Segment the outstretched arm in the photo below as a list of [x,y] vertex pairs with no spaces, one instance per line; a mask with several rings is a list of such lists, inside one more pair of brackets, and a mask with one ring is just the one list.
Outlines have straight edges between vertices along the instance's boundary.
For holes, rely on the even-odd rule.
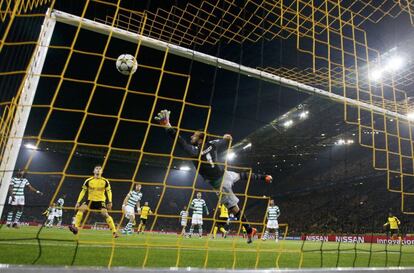
[[36,189],[32,186],[29,184],[27,185],[28,187],[31,191],[41,195],[43,195],[43,193]]
[[[174,139],[177,133],[177,130],[171,127],[170,120],[169,122],[170,114],[171,112],[167,110],[161,110],[154,119],[158,121],[161,125],[165,126],[167,132],[170,137]],[[197,157],[199,153],[198,148],[190,144],[186,141],[180,136],[178,136],[178,140],[177,141],[178,143],[185,151],[188,154],[192,157]]]
[[[266,182],[267,183],[272,183],[273,179],[271,175],[262,175],[264,174],[251,173],[251,180],[261,180]],[[249,172],[240,172],[240,178],[243,180],[247,180],[249,177]]]

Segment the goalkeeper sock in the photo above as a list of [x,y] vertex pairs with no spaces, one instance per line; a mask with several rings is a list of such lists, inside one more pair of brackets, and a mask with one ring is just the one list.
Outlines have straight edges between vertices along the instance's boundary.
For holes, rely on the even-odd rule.
[[8,211],[7,220],[6,224],[10,225],[12,223],[13,219],[13,211],[10,211],[9,213]]
[[[236,218],[241,220],[242,222],[246,222],[248,221],[246,217],[244,216],[246,215],[241,215],[241,211],[239,210],[235,215]],[[246,233],[249,234],[253,231],[252,230],[251,226],[247,223],[242,223],[242,226],[246,229]]]
[[218,227],[216,227],[218,226],[214,227],[213,234],[213,238],[216,238],[216,234],[217,234]]
[[110,228],[113,233],[116,232],[116,228],[112,217],[110,216],[109,215],[106,219],[106,222]]
[[141,233],[142,232],[144,232],[146,226],[144,225],[142,225]]
[[82,211],[78,211],[75,216],[75,227],[78,228],[80,227],[83,216],[83,212]]
[[221,227],[220,230],[224,235],[227,231],[223,228],[225,227]]

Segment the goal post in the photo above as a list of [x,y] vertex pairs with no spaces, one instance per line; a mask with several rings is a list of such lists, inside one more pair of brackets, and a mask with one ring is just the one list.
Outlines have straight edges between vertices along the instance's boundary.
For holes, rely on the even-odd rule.
[[29,117],[31,109],[41,74],[53,33],[55,27],[56,21],[51,14],[50,10],[48,9],[43,22],[37,44],[34,50],[25,75],[20,87],[17,99],[17,103],[15,113],[12,122],[10,131],[4,151],[2,159],[0,163],[0,217],[1,217],[6,201],[8,190],[21,146],[24,133]]

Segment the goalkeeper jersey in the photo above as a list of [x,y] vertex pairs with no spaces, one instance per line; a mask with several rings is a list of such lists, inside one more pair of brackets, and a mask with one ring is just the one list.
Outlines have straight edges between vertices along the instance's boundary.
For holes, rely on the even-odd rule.
[[[224,173],[224,166],[216,163],[218,160],[218,152],[222,151],[227,149],[229,145],[229,141],[224,139],[219,139],[206,142],[204,146],[204,150],[201,151],[203,145],[195,146],[189,143],[180,136],[178,138],[178,143],[191,158],[197,158],[201,152],[201,159],[202,163],[200,164],[199,173],[202,177],[206,180],[215,188],[220,188],[222,177]],[[174,138],[177,132],[174,128],[167,128],[166,130],[171,137]],[[198,164],[197,161],[192,161],[196,168]]]

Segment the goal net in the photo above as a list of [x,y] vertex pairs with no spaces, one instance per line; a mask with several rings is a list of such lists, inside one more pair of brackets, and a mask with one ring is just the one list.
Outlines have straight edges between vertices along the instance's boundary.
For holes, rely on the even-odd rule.
[[[0,115],[1,203],[4,223],[11,208],[5,200],[13,171],[24,168],[30,183],[44,193],[42,197],[26,191],[28,203],[24,212],[27,222],[34,224],[45,220],[39,215],[64,195],[63,224],[71,223],[79,193],[96,165],[102,165],[103,175],[111,184],[114,205],[109,211],[119,231],[128,223],[122,208],[125,198],[138,182],[142,187],[141,207],[147,202],[152,211],[144,222],[135,213],[134,234],[113,238],[98,209],[84,212],[80,232],[75,237],[68,231],[28,227],[17,230],[1,227],[1,248],[11,247],[18,251],[30,250],[28,257],[9,262],[65,265],[155,267],[243,268],[391,266],[412,266],[413,249],[410,244],[414,239],[406,233],[394,237],[382,230],[383,223],[354,219],[355,232],[348,234],[335,216],[328,213],[325,219],[314,219],[320,226],[296,224],[293,231],[289,230],[291,220],[312,205],[312,199],[294,193],[298,189],[303,190],[307,187],[298,183],[306,174],[292,174],[302,163],[274,163],[278,150],[264,162],[255,160],[260,148],[249,153],[255,164],[238,164],[231,159],[235,152],[249,151],[256,133],[264,150],[272,149],[271,143],[290,146],[288,131],[293,122],[303,122],[313,107],[340,112],[346,128],[353,128],[354,141],[366,147],[372,158],[358,161],[357,155],[342,166],[335,166],[325,179],[359,170],[374,169],[383,171],[384,188],[399,195],[393,206],[410,216],[414,209],[412,130],[408,114],[411,109],[404,89],[412,83],[395,77],[379,83],[366,78],[374,61],[380,66],[382,56],[369,46],[361,26],[374,15],[356,11],[357,5],[326,0],[317,5],[311,1],[245,1],[241,4],[226,0],[153,7],[151,1],[132,4],[127,1],[94,0],[90,1],[20,1],[2,1],[1,79]],[[221,227],[219,206],[223,193],[211,187],[199,173],[202,164],[219,164],[228,171],[248,174],[232,186],[242,214],[248,219],[234,218],[227,227],[227,238],[213,237],[215,227]],[[260,179],[269,168],[270,163],[275,171],[282,172],[281,164],[298,184],[286,191],[295,203],[286,206],[286,221],[279,223],[278,234],[272,233],[264,241],[269,200],[275,197],[287,203],[287,198],[276,194],[277,183],[270,185]],[[226,146],[218,162],[208,162],[189,156],[180,146],[181,138],[189,141],[196,131],[204,132],[206,141],[221,140],[226,132],[249,136]],[[180,236],[181,228],[180,210],[187,210],[200,191],[210,213],[203,217],[202,240]],[[265,50],[268,41],[293,45],[295,62],[272,66],[264,59],[273,55]],[[118,56],[127,53],[133,55],[138,63],[137,71],[128,77],[116,71],[115,62]],[[410,13],[411,5],[398,5],[389,0],[390,10],[360,1],[354,1],[378,11],[380,18]],[[171,110],[171,124],[178,134],[171,138],[154,117],[163,109]],[[285,107],[273,94],[276,87],[279,94],[290,92],[293,102],[308,101],[300,106]],[[252,245],[246,243],[242,225],[247,223],[259,230]],[[276,105],[287,114],[275,119],[262,118]],[[296,158],[306,155],[313,159],[314,151],[300,152],[294,143],[291,148]],[[272,140],[270,130],[287,134],[285,139]],[[312,139],[323,138],[326,133],[312,130]],[[351,140],[339,139],[331,145],[349,145]],[[350,202],[362,205],[367,200],[359,196]],[[328,200],[315,210],[327,210],[331,205]],[[336,159],[329,155],[322,164],[331,164]],[[313,147],[304,137],[298,145]],[[145,231],[137,235],[136,229],[145,225]],[[257,100],[257,107],[251,110],[251,100]],[[334,231],[327,227],[334,222],[337,227]],[[319,201],[328,197],[317,192]],[[359,182],[363,178],[355,176],[351,178]],[[378,177],[370,174],[370,182]],[[281,49],[278,58],[285,57]],[[330,99],[317,101],[314,97]],[[57,250],[63,255],[54,257]]]

